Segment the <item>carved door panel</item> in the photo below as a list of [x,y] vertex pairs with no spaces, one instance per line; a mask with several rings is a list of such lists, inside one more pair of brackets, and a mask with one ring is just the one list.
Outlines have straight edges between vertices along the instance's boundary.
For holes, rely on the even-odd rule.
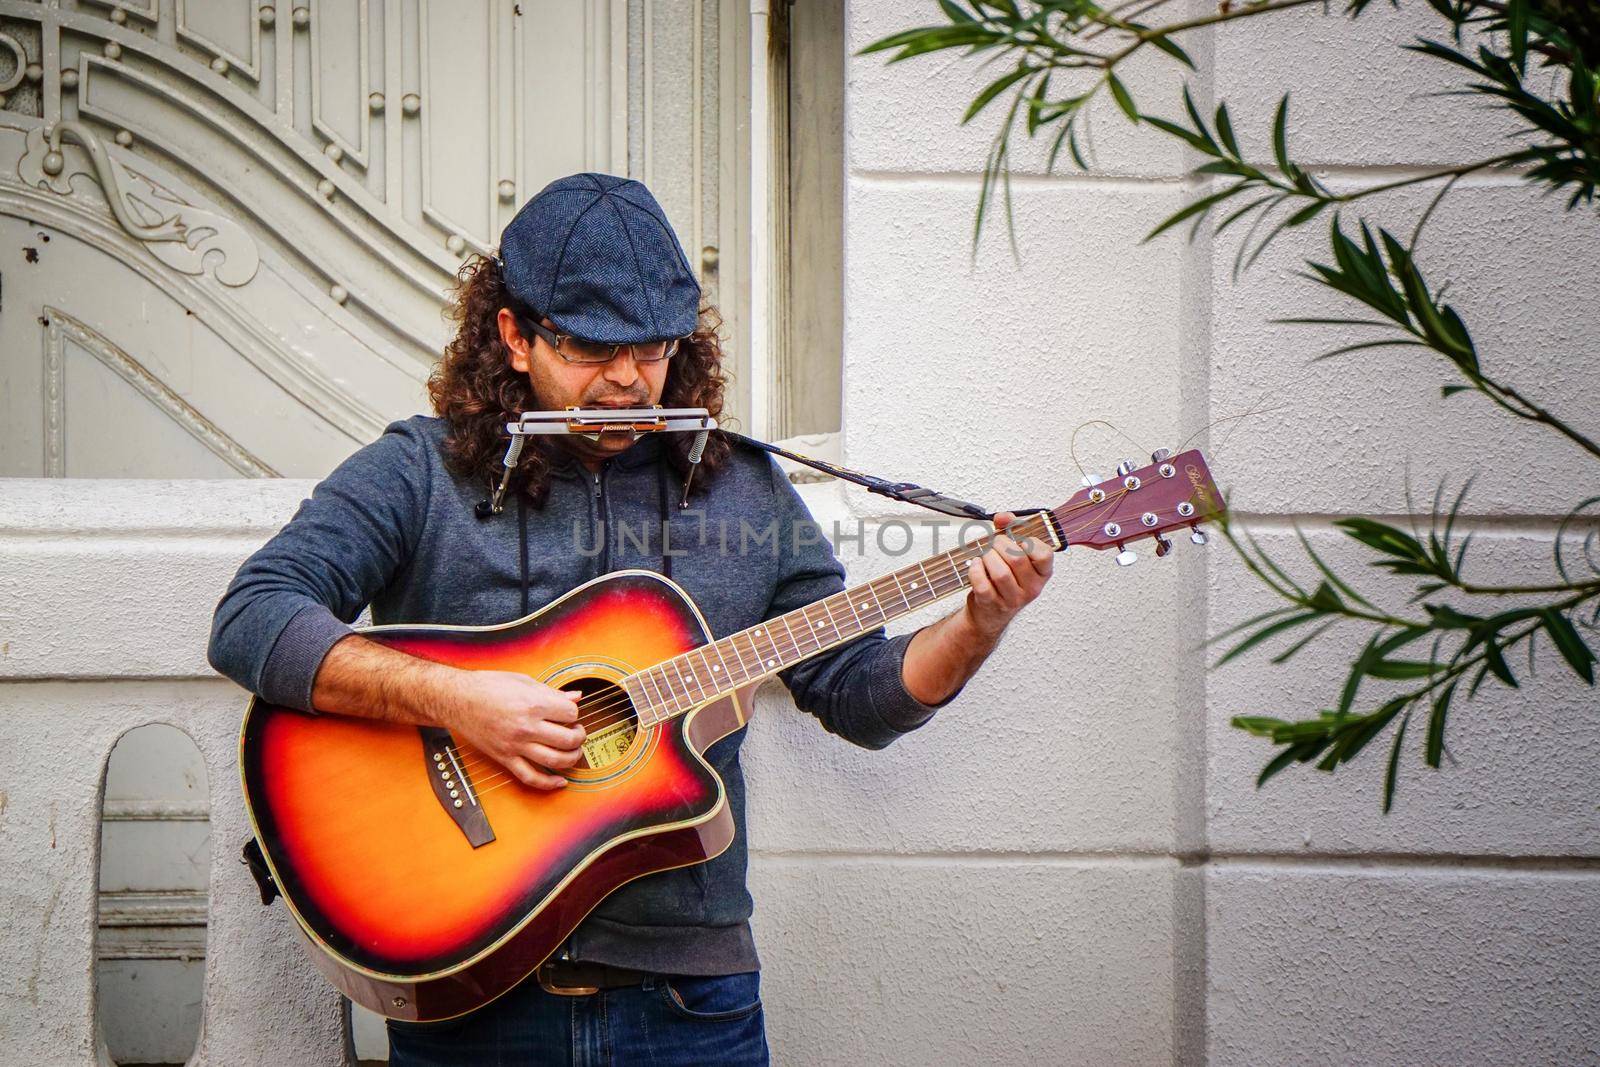
[[[713,266],[732,210],[734,118],[721,105],[730,71],[717,62],[737,4],[715,0],[0,0],[0,475],[103,477],[319,476],[394,419],[426,408],[425,379],[448,334],[440,312],[464,256],[489,249],[522,202],[550,179],[582,169],[634,174],[651,182],[692,255]],[[715,273],[705,279],[712,299],[732,299]]]

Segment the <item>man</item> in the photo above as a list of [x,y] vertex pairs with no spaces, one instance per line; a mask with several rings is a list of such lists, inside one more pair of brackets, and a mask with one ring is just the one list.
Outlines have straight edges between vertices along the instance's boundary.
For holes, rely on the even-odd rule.
[[[696,406],[721,413],[723,384],[714,310],[701,308],[699,287],[663,211],[640,182],[583,173],[553,183],[526,204],[502,234],[499,258],[469,263],[451,309],[458,329],[429,385],[438,418],[417,417],[394,424],[321,483],[288,524],[244,564],[217,608],[209,652],[213,666],[271,702],[292,707],[447,728],[533,789],[562,789],[584,738],[574,697],[522,674],[460,669],[411,657],[355,634],[348,624],[370,602],[374,621],[489,625],[520,617],[598,574],[627,567],[658,569],[686,588],[719,638],[843,589],[843,569],[825,541],[792,535],[810,513],[769,456],[713,436],[692,481],[691,511],[678,510],[691,435],[536,438],[518,462],[504,512],[479,507],[501,469],[505,422],[519,411],[590,407]],[[390,1023],[391,1063],[754,1064],[767,1062],[756,953],[750,933],[739,731],[710,747],[705,756],[724,780],[737,834],[727,851],[707,863],[637,879],[604,899],[536,978],[474,1013],[441,1024]],[[911,635],[888,639],[881,629],[781,672],[798,705],[851,742],[877,749],[926,722],[975,672],[1018,610],[1038,595],[1052,568],[1048,546],[1005,539],[970,565],[971,592],[958,612]],[[760,539],[696,538],[696,530],[742,528]],[[577,987],[600,987],[598,994],[564,995]]]

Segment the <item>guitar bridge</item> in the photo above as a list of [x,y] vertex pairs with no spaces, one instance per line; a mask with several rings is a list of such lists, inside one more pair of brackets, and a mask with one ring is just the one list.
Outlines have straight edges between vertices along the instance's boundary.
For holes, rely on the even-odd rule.
[[435,727],[419,727],[429,781],[436,799],[475,849],[496,839],[470,777],[459,759],[450,734],[447,730]]

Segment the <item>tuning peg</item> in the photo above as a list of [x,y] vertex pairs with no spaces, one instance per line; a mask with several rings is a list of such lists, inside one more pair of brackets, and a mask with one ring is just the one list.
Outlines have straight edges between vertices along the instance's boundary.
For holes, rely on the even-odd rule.
[[1106,480],[1101,476],[1095,473],[1086,473],[1081,480],[1083,486],[1090,489]]
[[1193,544],[1200,545],[1204,545],[1208,543],[1208,535],[1197,527],[1193,527],[1191,531],[1190,539]]
[[1156,534],[1154,539],[1156,543],[1156,554],[1158,558],[1164,557],[1172,551],[1172,541],[1163,534]]
[[1124,567],[1130,566],[1137,561],[1138,557],[1136,553],[1131,550],[1124,548],[1119,552],[1115,558],[1117,565]]
[[1117,465],[1116,470],[1119,477],[1126,477],[1139,467],[1135,460],[1128,459],[1124,459]]
[[1159,448],[1151,454],[1151,462],[1154,464],[1160,464],[1165,462],[1171,458],[1172,453],[1170,449],[1164,448]]

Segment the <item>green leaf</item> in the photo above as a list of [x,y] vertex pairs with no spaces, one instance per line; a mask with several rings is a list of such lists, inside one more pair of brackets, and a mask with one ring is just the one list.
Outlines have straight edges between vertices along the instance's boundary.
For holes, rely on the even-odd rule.
[[1409,711],[1402,720],[1392,746],[1385,777],[1382,810],[1386,815],[1391,811],[1397,779],[1399,760],[1407,727],[1410,717]]
[[942,50],[967,46],[992,48],[1000,43],[1001,35],[980,23],[974,21],[958,25],[932,26],[910,29],[873,42],[861,49],[857,54],[864,55],[899,48],[897,53],[889,57],[888,62],[895,63],[920,55]]
[[1348,713],[1353,704],[1361,682],[1365,674],[1366,663],[1375,658],[1374,651],[1382,637],[1381,632],[1373,635],[1349,671],[1340,699],[1338,709],[1340,713]]
[[1288,218],[1285,225],[1289,227],[1299,226],[1313,219],[1327,207],[1331,205],[1327,201],[1317,200],[1296,212]]
[[1272,737],[1279,728],[1290,725],[1282,719],[1260,716],[1234,716],[1231,720],[1231,725],[1237,728],[1258,736]]
[[953,22],[970,22],[974,20],[972,15],[952,0],[939,0],[940,7],[944,10],[947,17]]
[[1362,596],[1338,577],[1315,550],[1297,523],[1295,527],[1296,534],[1308,556],[1319,570],[1334,587],[1355,602],[1369,608],[1373,607],[1372,603]]
[[1271,778],[1297,760],[1301,760],[1300,746],[1288,746],[1267,764],[1260,773],[1256,781],[1256,789],[1262,788]]
[[1281,198],[1281,194],[1268,194],[1231,213],[1216,226],[1214,233],[1219,235],[1235,222],[1254,211],[1270,203],[1274,203]]
[[1276,665],[1280,665],[1290,659],[1299,651],[1331,628],[1344,620],[1338,618],[1327,621],[1315,629],[1308,635],[1296,641],[1282,652],[1272,658],[1270,662]]
[[1219,103],[1215,113],[1215,124],[1218,136],[1223,146],[1236,158],[1243,158],[1235,138],[1231,123],[1225,103]]
[[1308,600],[1308,606],[1326,613],[1341,613],[1345,611],[1346,607],[1332,584],[1328,580],[1323,580]]
[[1203,643],[1208,645],[1217,643],[1234,634],[1250,628],[1262,622],[1294,613],[1297,609],[1293,607],[1283,607],[1272,611],[1264,612],[1236,624],[1208,639]]
[[1108,71],[1105,76],[1107,84],[1117,104],[1129,119],[1136,124],[1140,121],[1140,116],[1137,108],[1129,92],[1114,72]]
[[1567,617],[1553,608],[1547,607],[1540,611],[1546,629],[1557,648],[1572,669],[1592,686],[1594,682],[1594,655]]
[[1474,391],[1476,387],[1470,385],[1450,384],[1441,387],[1441,394],[1442,398],[1448,398],[1458,393]]
[[1245,530],[1245,537],[1261,562],[1276,578],[1283,586],[1295,595],[1289,599],[1307,599],[1308,595],[1302,586],[1297,582],[1265,552],[1249,530]]
[[1371,519],[1357,517],[1335,521],[1334,525],[1344,531],[1347,535],[1380,552],[1396,557],[1415,560],[1426,559],[1421,543],[1415,538],[1394,526]]
[[1381,732],[1406,705],[1412,698],[1404,696],[1391,700],[1373,713],[1363,716],[1351,716],[1340,732],[1323,761],[1318,764],[1319,769],[1332,771],[1338,764],[1349,762],[1364,749],[1367,744]]
[[1313,363],[1334,358],[1354,352],[1386,347],[1428,347],[1420,342],[1412,340],[1396,338],[1395,339],[1372,341],[1343,346],[1320,354],[1314,358]]
[[1080,147],[1077,137],[1077,126],[1073,123],[1069,127],[1068,146],[1071,157],[1080,170],[1087,171],[1091,168],[1085,154]]
[[1391,660],[1385,659],[1372,664],[1368,668],[1367,673],[1369,677],[1387,680],[1409,680],[1430,677],[1437,669],[1436,665],[1425,661],[1403,660]]
[[1214,205],[1236,194],[1242,187],[1234,186],[1220,192],[1206,196],[1187,205],[1161,222],[1143,238],[1143,242],[1148,242],[1167,230],[1188,218],[1209,210]]
[[1352,707],[1362,679],[1371,674],[1372,668],[1386,659],[1389,654],[1417,640],[1431,632],[1429,628],[1412,626],[1402,628],[1387,636],[1382,632],[1373,635],[1358,658],[1352,665],[1343,690],[1338,709],[1339,713],[1348,713]]
[[995,99],[1001,93],[1013,85],[1036,72],[1035,68],[1024,66],[997,79],[984,88],[969,106],[959,122],[963,125],[967,124]]
[[1186,110],[1192,121],[1195,129],[1205,133],[1207,128],[1193,100],[1188,84],[1183,85],[1182,95]]
[[1268,624],[1234,646],[1213,664],[1213,668],[1218,668],[1274,635],[1319,617],[1321,612],[1305,612]]
[[1034,136],[1044,121],[1041,114],[1041,110],[1047,99],[1051,75],[1047,72],[1035,87],[1027,102],[1028,117],[1027,126],[1029,137]]
[[1494,673],[1496,677],[1509,687],[1517,688],[1519,684],[1509,667],[1498,644],[1491,639],[1484,644],[1486,667]]
[[1189,173],[1194,176],[1207,175],[1238,175],[1240,169],[1238,163],[1232,160],[1224,159],[1219,159],[1197,166]]
[[1285,174],[1291,173],[1292,168],[1288,156],[1286,136],[1286,126],[1289,95],[1285,94],[1281,99],[1275,115],[1273,130],[1273,144],[1274,154],[1279,167]]
[[1147,43],[1176,59],[1192,70],[1197,69],[1195,63],[1184,50],[1166,36],[1162,35],[1146,39]]
[[1214,143],[1202,133],[1196,133],[1166,119],[1142,113],[1139,119],[1174,137],[1181,139],[1197,150],[1213,156],[1219,155]]
[[1458,681],[1451,681],[1434,698],[1430,715],[1425,747],[1425,761],[1428,766],[1437,769],[1440,765],[1443,749],[1443,739],[1449,709]]
[[1393,328],[1393,324],[1389,322],[1346,318],[1324,317],[1287,317],[1269,320],[1275,324],[1320,325],[1356,326],[1377,327],[1387,329]]
[[1481,616],[1467,614],[1460,612],[1448,605],[1425,605],[1425,609],[1429,612],[1434,627],[1444,629],[1470,629],[1483,621]]
[[1529,25],[1529,13],[1527,0],[1509,0],[1505,7],[1506,23],[1511,61],[1519,73],[1525,70],[1528,47]]

